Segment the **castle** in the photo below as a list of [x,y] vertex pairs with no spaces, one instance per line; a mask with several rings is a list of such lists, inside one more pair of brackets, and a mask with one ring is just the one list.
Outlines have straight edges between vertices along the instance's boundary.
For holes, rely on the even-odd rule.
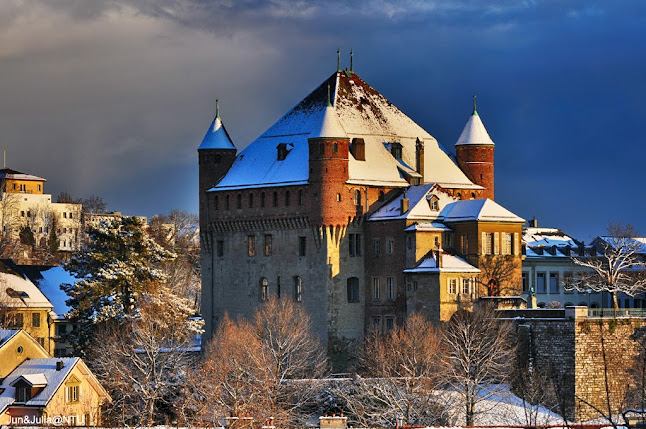
[[455,159],[429,134],[351,70],[340,68],[239,154],[217,113],[198,149],[200,226],[202,250],[202,313],[206,323],[206,337],[211,336],[223,315],[248,317],[271,295],[300,302],[309,312],[316,334],[334,351],[343,351],[371,329],[384,331],[402,324],[407,314],[418,311],[435,320],[447,320],[459,307],[470,307],[474,301],[486,297],[516,296],[521,294],[521,218],[494,202],[494,144],[475,108],[457,142]]

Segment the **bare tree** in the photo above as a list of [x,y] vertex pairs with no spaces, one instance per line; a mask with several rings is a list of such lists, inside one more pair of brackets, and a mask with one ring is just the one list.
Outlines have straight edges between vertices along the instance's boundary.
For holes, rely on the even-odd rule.
[[625,225],[610,223],[607,229],[608,235],[596,239],[597,250],[602,256],[577,256],[572,258],[573,262],[586,270],[578,274],[569,285],[569,289],[575,289],[579,291],[607,292],[611,295],[613,309],[619,309],[617,295],[621,293],[631,296],[643,292],[646,286],[646,261],[638,253],[646,253],[646,246],[635,238],[637,234],[634,228],[629,224]]
[[441,423],[442,410],[434,391],[439,385],[443,371],[445,349],[438,328],[419,314],[413,314],[407,319],[404,327],[399,327],[384,335],[375,333],[366,340],[364,351],[360,359],[364,378],[359,377],[339,384],[335,390],[336,395],[344,401],[346,411],[356,424],[363,426],[394,426],[399,422],[409,425],[428,425]]
[[[18,214],[19,198],[18,194],[5,192],[4,189],[0,189],[0,256],[7,258],[12,258],[16,257],[20,243],[18,239],[18,234],[21,224]],[[3,180],[2,187],[4,188],[5,184]]]
[[[285,425],[298,418],[297,410],[314,396],[313,383],[302,380],[317,378],[323,375],[327,369],[325,353],[320,344],[311,333],[311,323],[309,317],[302,307],[291,300],[272,297],[257,310],[253,321],[231,321],[226,319],[221,323],[196,376],[198,382],[187,387],[185,397],[191,398],[186,403],[192,407],[196,417],[204,422],[213,422],[219,417],[239,417],[248,413],[259,423],[273,417],[278,425]],[[214,404],[210,410],[208,404]]]
[[510,375],[515,357],[515,344],[511,334],[511,325],[507,322],[496,318],[493,307],[481,305],[475,308],[473,312],[462,310],[457,311],[445,326],[443,337],[448,349],[448,368],[445,374],[446,383],[456,391],[463,402],[465,411],[465,425],[473,426],[478,412],[477,404],[490,398],[500,392],[500,384],[505,382]]
[[[484,296],[496,296],[514,294],[519,292],[521,265],[520,259],[516,256],[512,255],[484,255],[479,258],[478,267],[481,271],[476,280],[479,285],[479,289],[484,292]],[[479,296],[483,296],[482,292]]]

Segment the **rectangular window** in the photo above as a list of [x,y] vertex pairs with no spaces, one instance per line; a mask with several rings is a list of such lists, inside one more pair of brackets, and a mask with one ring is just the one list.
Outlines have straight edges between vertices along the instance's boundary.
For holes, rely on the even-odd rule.
[[546,282],[545,273],[537,273],[536,276],[536,293],[545,293],[547,292],[546,287]]
[[387,282],[387,298],[390,302],[395,300],[395,286],[394,277],[388,277],[386,278]]
[[295,276],[294,279],[294,299],[297,303],[302,301],[302,284],[301,279],[299,276]]
[[45,338],[43,337],[38,337],[37,340],[40,345],[44,348],[45,346]]
[[452,247],[452,234],[447,232],[443,234],[443,240],[444,242],[443,247]]
[[462,281],[462,294],[463,294],[467,295],[471,293],[470,281],[471,280],[467,278],[463,278]]
[[406,279],[407,287],[407,291],[410,292],[412,291],[412,279],[410,275],[407,275]]
[[395,325],[395,321],[394,317],[386,317],[385,320],[385,329],[386,331],[390,331],[394,329]]
[[32,327],[40,327],[41,325],[41,317],[40,313],[32,313]]
[[255,251],[255,236],[251,235],[249,236],[248,237],[248,256],[252,257],[255,256],[256,252]]
[[376,256],[380,255],[380,239],[375,239],[373,240],[374,250],[374,255]]
[[457,294],[457,279],[453,278],[448,280],[448,293],[453,295],[456,294]]
[[349,254],[351,257],[356,256],[361,256],[362,252],[361,251],[361,234],[349,234],[348,237]]
[[559,277],[558,273],[550,273],[550,293],[552,294],[556,294],[560,293],[559,282]]
[[469,253],[468,238],[468,234],[462,234],[460,237],[460,244],[461,252],[466,255]]
[[23,314],[21,313],[13,313],[9,315],[9,317],[10,327],[15,328],[23,328],[24,324],[23,318]]
[[218,240],[216,243],[216,248],[217,256],[219,257],[223,257],[224,255],[224,241],[222,240]]
[[272,252],[272,235],[268,234],[267,233],[264,237],[264,255],[267,256],[271,256]]
[[21,212],[21,217],[25,217],[25,211],[21,211],[20,214]]
[[[66,218],[67,218],[67,213],[65,212],[63,212],[63,217]],[[23,215],[24,217],[24,213],[23,211]]]
[[376,332],[380,332],[381,330],[381,317],[376,316],[378,317],[372,317],[372,329]]
[[573,293],[574,291],[574,277],[573,272],[569,271],[568,272],[564,272],[563,277],[564,294],[565,293]]
[[306,248],[307,242],[306,237],[299,237],[299,256],[306,256]]
[[265,192],[262,192],[261,194],[260,205],[263,209],[265,207],[266,203],[266,196]]
[[380,289],[380,278],[378,277],[373,277],[373,299],[374,301],[378,301],[381,299],[380,294],[381,290]]
[[391,238],[387,238],[386,245],[386,252],[388,255],[392,255],[394,252],[394,240]]
[[494,254],[494,234],[492,233],[482,233],[482,253],[486,255],[490,255]]
[[512,255],[513,253],[513,234],[509,233],[504,233],[503,231],[502,236],[502,254],[505,255]]
[[71,211],[69,214],[69,218],[72,219],[73,219],[73,214]]
[[528,292],[529,288],[528,281],[528,273],[526,272],[522,272],[522,291],[524,292]]
[[79,400],[79,386],[75,385],[76,386],[67,386],[66,390],[67,402],[78,402]]

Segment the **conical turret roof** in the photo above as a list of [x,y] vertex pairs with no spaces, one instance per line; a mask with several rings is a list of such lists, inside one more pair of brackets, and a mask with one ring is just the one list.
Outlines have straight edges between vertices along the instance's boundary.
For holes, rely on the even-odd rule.
[[224,126],[218,113],[216,113],[216,116],[213,120],[209,128],[198,149],[198,150],[207,149],[231,149],[235,150],[236,148],[233,144]]
[[462,145],[495,145],[488,133],[482,121],[475,108],[475,95],[474,98],[474,107],[473,112],[462,132],[455,146]]

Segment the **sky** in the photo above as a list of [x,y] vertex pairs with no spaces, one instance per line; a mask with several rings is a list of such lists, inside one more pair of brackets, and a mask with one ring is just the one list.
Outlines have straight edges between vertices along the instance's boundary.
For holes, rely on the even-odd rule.
[[478,111],[496,145],[496,201],[525,219],[537,218],[540,226],[556,227],[585,242],[603,233],[609,222],[629,223],[646,236],[646,190],[644,186],[646,102],[646,2],[640,1],[496,0],[354,0],[269,0],[1,0],[0,15],[0,148],[6,151],[7,167],[47,178],[46,193],[67,192],[78,197],[101,195],[111,211],[150,216],[177,208],[197,213],[197,149],[213,118],[216,98],[220,100],[220,115],[237,148],[241,150],[336,70],[336,49],[341,48],[342,67],[349,66],[349,50],[354,50],[354,71],[431,134],[451,153],[472,109],[472,94],[477,93]]

